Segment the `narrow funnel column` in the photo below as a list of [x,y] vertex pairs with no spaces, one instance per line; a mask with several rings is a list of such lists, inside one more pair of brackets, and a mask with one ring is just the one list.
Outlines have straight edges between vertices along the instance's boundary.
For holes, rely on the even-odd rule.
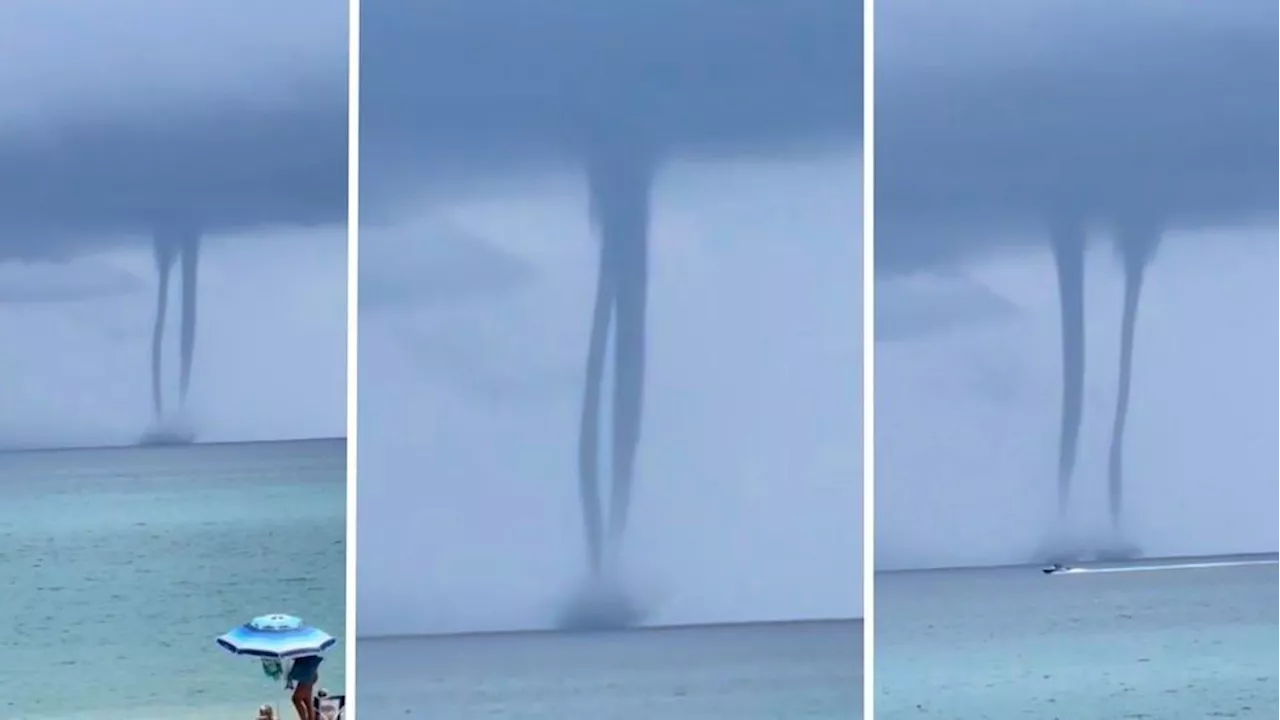
[[1064,212],[1053,219],[1050,229],[1050,237],[1058,283],[1061,328],[1062,396],[1057,474],[1057,510],[1056,525],[1051,532],[1043,560],[1068,561],[1076,559],[1067,539],[1069,506],[1083,410],[1083,388],[1085,368],[1084,285],[1086,238],[1081,216]]
[[173,235],[165,229],[155,232],[153,250],[158,276],[157,296],[155,308],[151,348],[151,381],[153,412],[153,421],[159,424],[164,414],[162,372],[163,339],[170,283],[170,276],[177,251],[177,244]]
[[185,411],[189,390],[195,343],[197,317],[198,267],[201,236],[196,229],[190,228],[181,236],[182,298],[182,316],[180,344],[180,372],[179,395],[181,407]]
[[190,442],[193,438],[190,429],[169,426],[174,418],[167,417],[163,399],[163,362],[164,338],[171,274],[175,263],[181,263],[182,296],[180,342],[179,411],[185,410],[190,383],[196,325],[196,303],[200,234],[194,226],[184,223],[166,223],[158,228],[154,235],[153,249],[158,275],[158,285],[151,346],[151,383],[154,428],[143,437],[142,443],[159,444]]
[[1136,557],[1140,552],[1125,539],[1123,520],[1123,453],[1132,381],[1132,371],[1137,317],[1144,277],[1160,242],[1161,233],[1159,224],[1150,218],[1132,217],[1118,224],[1115,239],[1125,278],[1125,287],[1121,334],[1119,380],[1109,456],[1108,473],[1109,504],[1112,538],[1108,547],[1103,550],[1104,555],[1118,559]]
[[[648,234],[653,161],[649,155],[628,148],[602,144],[589,155],[587,173],[593,221],[600,240],[599,278],[589,347],[580,439],[579,468],[581,497],[591,573],[598,575],[605,571],[606,548],[610,557],[618,552],[629,518],[636,457],[641,433],[645,372],[648,271]],[[611,477],[607,528],[602,521],[601,494],[598,481],[600,408],[604,363],[611,317],[617,321],[614,328]]]
[[[643,609],[627,591],[619,576],[617,560],[628,523],[637,452],[641,433],[645,371],[648,270],[648,232],[654,155],[637,151],[637,144],[615,134],[612,142],[596,142],[589,147],[586,171],[593,223],[599,239],[599,270],[587,362],[579,443],[579,479],[590,579],[579,595],[571,601],[560,619],[560,626],[567,629],[613,629],[633,626],[643,618]],[[600,412],[604,371],[611,325],[613,330],[613,379],[610,490],[606,524],[600,484]]]

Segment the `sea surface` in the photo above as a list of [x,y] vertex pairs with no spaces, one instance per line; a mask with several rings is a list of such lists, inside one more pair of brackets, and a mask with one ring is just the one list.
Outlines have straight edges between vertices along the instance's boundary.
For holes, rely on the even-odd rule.
[[[12,452],[0,453],[0,718],[251,718],[262,702],[288,703],[283,684],[266,679],[256,661],[229,654],[214,644],[214,637],[257,615],[276,612],[292,613],[342,639],[345,633],[345,440]],[[345,687],[341,641],[321,666],[321,684],[337,693]]]
[[382,720],[386,718],[568,720],[850,720],[862,717],[862,621],[832,621],[683,627],[592,633],[509,633],[358,640],[357,653],[360,670],[358,708],[362,720]]
[[1011,720],[1276,718],[1278,711],[1278,571],[1275,563],[1249,566],[1077,575],[1045,575],[1033,567],[877,573],[875,580],[876,716],[888,720],[925,717],[930,720]]

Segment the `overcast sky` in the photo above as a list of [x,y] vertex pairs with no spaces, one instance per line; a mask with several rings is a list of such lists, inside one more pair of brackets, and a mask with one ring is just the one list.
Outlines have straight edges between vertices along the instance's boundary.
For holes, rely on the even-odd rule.
[[10,131],[19,125],[40,130],[72,112],[118,120],[139,120],[140,110],[177,113],[227,102],[242,108],[291,101],[299,81],[334,74],[345,84],[348,6],[346,0],[278,0],[268,3],[228,3],[217,0],[185,0],[181,4],[158,0],[117,0],[109,3],[74,0],[8,0],[0,5],[0,127]]
[[[999,297],[1004,303],[977,304],[967,320],[944,331],[878,342],[876,370],[877,508],[877,557],[887,566],[927,566],[1027,562],[1044,536],[1055,507],[1058,426],[1061,400],[1058,310],[1054,271],[1047,251],[969,266],[961,270],[970,297]],[[1139,317],[1126,463],[1127,501],[1134,537],[1148,554],[1165,555],[1277,550],[1277,364],[1277,249],[1274,228],[1235,235],[1246,242],[1224,244],[1212,233],[1171,238],[1149,273]],[[1076,475],[1073,530],[1077,536],[1103,538],[1106,525],[1106,465],[1118,372],[1119,324],[1123,284],[1111,248],[1101,243],[1089,257],[1087,288],[1085,410]],[[893,328],[885,318],[887,289],[903,283],[892,279],[878,287],[878,332]]]
[[[211,239],[202,258],[199,302],[200,314],[190,401],[193,423],[203,441],[340,436],[345,433],[346,258],[342,232],[330,229],[325,237],[316,232]],[[150,251],[144,248],[77,260],[69,265],[0,263],[0,335],[0,372],[5,378],[5,403],[0,408],[0,447],[65,445],[133,442],[151,425],[150,346],[156,282]],[[165,386],[171,399],[176,396],[178,326],[175,301],[170,304]]]
[[[655,624],[850,616],[861,614],[861,323],[860,168],[856,157],[818,161],[672,166],[658,181],[653,223],[648,385],[628,561],[637,590],[653,602]],[[363,233],[362,294],[399,286],[413,272],[423,278],[417,299],[402,291],[361,308],[360,626],[363,635],[547,626],[582,576],[584,554],[576,486],[576,435],[597,245],[588,228],[583,182],[573,174],[545,179],[525,192],[458,204],[396,227]],[[434,243],[436,251],[388,249]],[[452,276],[448,295],[435,281]]]
[[[1275,2],[1163,3],[1146,0],[1023,3],[998,0],[979,14],[961,0],[902,0],[877,6],[877,328],[876,421],[877,555],[886,567],[1030,562],[1050,533],[1055,501],[1062,370],[1058,290],[1047,233],[1051,210],[1076,209],[1095,235],[1085,273],[1086,358],[1083,423],[1075,478],[1073,536],[1095,547],[1106,542],[1106,462],[1117,387],[1122,286],[1114,246],[1101,231],[1121,220],[1150,214],[1168,230],[1145,280],[1139,315],[1125,459],[1128,529],[1145,553],[1158,555],[1277,550],[1277,327]],[[921,293],[950,302],[943,313]]]
[[[255,122],[267,138],[280,127],[257,119],[284,112],[328,118],[345,111],[347,2],[228,3],[206,0],[172,3],[153,0],[89,3],[66,0],[14,0],[0,5],[0,185],[7,189],[0,224],[0,363],[6,401],[0,409],[0,447],[134,441],[150,424],[149,344],[156,275],[150,255],[151,219],[138,216],[140,206],[170,212],[170,203],[197,209],[210,234],[202,252],[198,331],[191,401],[192,420],[200,440],[265,439],[345,433],[345,166],[345,134],[325,125],[325,143],[314,142],[304,122],[292,132],[309,143],[301,154],[279,142],[273,155],[256,151]],[[171,302],[169,388],[176,388],[177,302]],[[279,227],[303,215],[322,226],[304,231]],[[296,196],[289,171],[315,179]],[[39,262],[57,242],[59,263]],[[49,229],[57,222],[76,226],[72,235]],[[265,229],[254,218],[268,217],[275,224]],[[227,150],[257,153],[250,161]]]

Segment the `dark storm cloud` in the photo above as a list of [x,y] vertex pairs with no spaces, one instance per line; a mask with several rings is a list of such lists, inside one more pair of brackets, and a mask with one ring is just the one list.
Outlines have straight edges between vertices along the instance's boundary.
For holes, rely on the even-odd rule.
[[1162,3],[1149,0],[1019,3],[1002,0],[978,10],[971,2],[902,0],[877,6],[877,187],[877,266],[888,271],[947,263],[1010,242],[1041,243],[1049,212],[1082,212],[1101,223],[1132,213],[1158,213],[1167,224],[1184,228],[1274,220],[1276,209],[1276,4],[1263,0],[1222,3]]
[[341,223],[345,212],[346,158],[346,3],[342,1],[253,3],[133,1],[101,4],[21,1],[0,7],[0,169],[0,254],[10,257],[60,257],[119,240],[122,234],[149,234],[155,225],[168,221],[194,221],[210,233],[274,224]]
[[531,3],[386,0],[362,8],[362,196],[375,213],[434,180],[439,192],[457,191],[459,174],[509,171],[526,163],[579,162],[586,151],[604,146],[640,147],[659,155],[725,150],[736,154],[809,145],[858,144],[861,133],[861,3],[857,0],[773,0],[744,3],[731,0],[600,3],[577,0]]

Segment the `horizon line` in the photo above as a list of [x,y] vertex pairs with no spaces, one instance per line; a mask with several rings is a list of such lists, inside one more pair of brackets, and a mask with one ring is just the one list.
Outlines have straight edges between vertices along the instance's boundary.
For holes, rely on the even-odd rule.
[[349,440],[345,434],[340,436],[322,436],[245,440],[227,440],[181,443],[144,443],[138,442],[126,444],[121,443],[94,445],[6,447],[0,449],[0,456],[15,454],[118,450],[155,449],[166,449],[244,445],[263,445],[274,444],[336,442]]
[[493,636],[570,635],[676,631],[687,630],[709,630],[735,628],[773,626],[863,624],[865,617],[831,617],[794,619],[675,623],[658,625],[641,625],[605,630],[568,630],[557,628],[535,628],[492,630],[466,630],[420,633],[404,633],[357,635],[353,637],[354,642],[366,641],[432,639],[449,639]]

